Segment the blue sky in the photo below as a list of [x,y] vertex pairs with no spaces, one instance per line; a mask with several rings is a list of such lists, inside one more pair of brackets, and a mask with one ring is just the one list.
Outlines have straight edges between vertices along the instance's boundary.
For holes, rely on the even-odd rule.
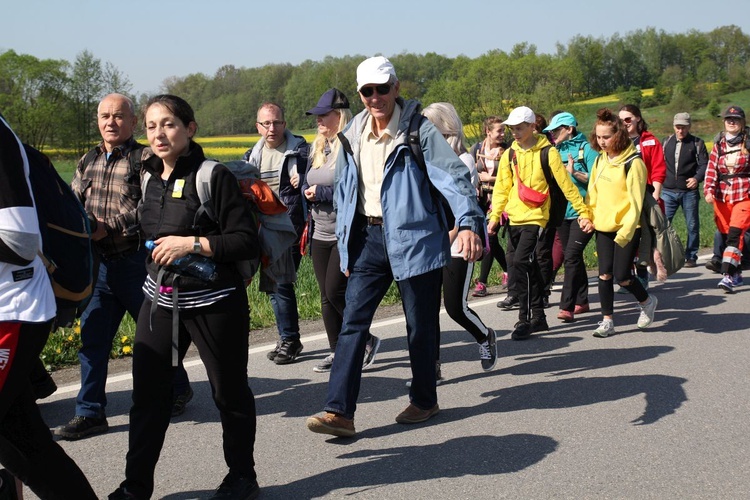
[[707,31],[733,23],[750,35],[750,22],[741,2],[721,5],[703,1],[589,1],[525,1],[495,2],[475,0],[403,0],[335,1],[323,2],[295,0],[257,2],[253,0],[214,0],[206,3],[192,0],[131,0],[124,2],[84,0],[4,0],[0,33],[0,51],[11,49],[43,59],[62,59],[73,62],[80,51],[88,50],[104,62],[111,62],[130,79],[136,92],[156,93],[166,77],[202,73],[212,75],[220,66],[256,67],[271,63],[299,63],[307,59],[318,60],[331,56],[436,52],[451,57],[463,54],[473,58],[495,48],[509,52],[515,43],[533,42],[541,53],[554,53],[557,41],[564,44],[576,34],[609,37],[616,32],[622,34],[651,26],[675,34],[693,29]]

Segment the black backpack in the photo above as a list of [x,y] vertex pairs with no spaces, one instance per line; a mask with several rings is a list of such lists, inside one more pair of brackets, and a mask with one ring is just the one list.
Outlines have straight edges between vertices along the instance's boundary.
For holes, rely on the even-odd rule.
[[50,276],[57,306],[57,326],[72,326],[73,320],[81,315],[92,294],[94,270],[91,234],[88,218],[82,205],[69,186],[60,176],[47,156],[30,146],[23,144],[29,163],[29,178],[35,202],[42,242],[42,249],[40,256]]
[[[549,164],[549,152],[552,146],[548,145],[541,149],[540,157],[542,168],[549,190],[550,203],[549,216],[547,227],[559,227],[564,220],[568,201],[551,172]],[[513,166],[517,162],[514,148],[509,148],[509,165]]]
[[[426,170],[426,165],[423,152],[421,146],[419,130],[424,120],[428,120],[420,113],[416,112],[410,119],[408,133],[408,142],[412,156],[429,181],[429,177]],[[455,217],[445,197],[436,189],[434,185],[430,181],[430,191],[433,199],[437,202],[445,217],[446,224],[446,228],[451,231],[455,226]]]

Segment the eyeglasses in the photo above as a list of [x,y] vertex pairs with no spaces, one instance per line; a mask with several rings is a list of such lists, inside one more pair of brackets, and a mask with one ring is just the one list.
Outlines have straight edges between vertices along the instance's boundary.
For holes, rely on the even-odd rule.
[[281,120],[273,120],[275,121],[256,122],[257,124],[261,126],[265,129],[267,130],[271,128],[271,126],[278,128],[284,125],[285,121]]
[[624,123],[628,124],[632,122],[633,121],[633,117],[626,117],[622,119]]
[[391,84],[382,84],[376,86],[362,87],[360,90],[361,95],[366,98],[370,98],[373,94],[375,92],[382,96],[389,95],[391,88]]

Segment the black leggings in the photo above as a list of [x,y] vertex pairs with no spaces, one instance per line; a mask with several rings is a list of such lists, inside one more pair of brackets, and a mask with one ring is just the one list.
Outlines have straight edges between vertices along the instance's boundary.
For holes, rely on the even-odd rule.
[[483,258],[481,262],[480,273],[477,281],[486,284],[494,261],[496,260],[499,264],[504,272],[507,271],[507,265],[506,256],[502,246],[499,240],[499,234],[495,234],[493,235],[488,235],[489,241],[490,253]]
[[328,339],[331,352],[335,352],[335,348],[342,325],[347,281],[347,277],[340,271],[340,259],[336,241],[325,241],[312,239],[311,246],[311,254],[313,267],[320,291],[321,301],[321,312]]
[[[3,370],[7,370],[7,378],[0,388],[0,463],[23,482],[38,496],[45,499],[96,499],[97,497],[83,473],[75,463],[53,439],[48,426],[43,419],[36,403],[29,375],[37,362],[49,335],[52,321],[43,323],[20,323],[6,322],[0,323],[0,348],[10,348],[9,359]],[[11,336],[17,336],[17,344],[12,348],[8,343]]]
[[[620,247],[614,240],[617,233],[596,231],[596,244],[599,263],[599,280],[598,284],[602,313],[605,317],[613,315],[614,293],[614,284],[615,280],[624,288],[634,295],[638,302],[644,302],[649,298],[649,294],[644,288],[639,280],[634,277],[632,271],[632,266],[640,241],[640,229],[636,229],[634,236],[625,247]],[[602,275],[609,275],[610,279],[602,280]],[[622,284],[629,281],[628,285]]]
[[[256,428],[255,400],[247,381],[249,311],[245,289],[239,286],[226,298],[210,306],[181,310],[179,316],[179,360],[183,359],[191,341],[195,343],[207,373],[214,401],[219,411],[223,432],[222,437],[225,460],[231,472],[255,478],[253,453]],[[158,307],[152,318],[150,313],[151,301],[146,300],[141,309],[137,323],[133,359],[133,404],[130,413],[129,448],[126,459],[126,480],[121,484],[138,497],[150,498],[154,487],[154,471],[171,417],[173,368],[171,363],[172,347],[172,310]],[[196,461],[196,471],[201,469]]]
[[560,309],[573,312],[576,305],[588,304],[588,278],[584,258],[584,251],[593,234],[583,232],[576,219],[567,219],[556,229],[564,249],[564,263],[565,267],[563,287],[560,302]]
[[443,268],[442,277],[442,283],[445,307],[449,317],[470,333],[478,343],[484,342],[487,338],[488,329],[476,313],[468,306],[467,297],[473,272],[474,264],[466,261],[462,258],[451,258],[449,264]]

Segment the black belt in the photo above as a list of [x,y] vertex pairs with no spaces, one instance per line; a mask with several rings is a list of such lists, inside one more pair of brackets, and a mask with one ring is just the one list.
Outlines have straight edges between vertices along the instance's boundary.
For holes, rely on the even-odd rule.
[[383,217],[378,217],[366,216],[362,214],[357,212],[355,218],[361,223],[363,223],[369,226],[383,226]]

